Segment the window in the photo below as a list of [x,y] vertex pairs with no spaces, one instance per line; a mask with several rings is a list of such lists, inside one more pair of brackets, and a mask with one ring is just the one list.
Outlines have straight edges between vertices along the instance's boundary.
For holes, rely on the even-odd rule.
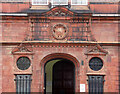
[[68,5],[68,0],[52,0],[52,5]]
[[87,5],[88,4],[88,0],[71,0],[71,4],[74,5]]
[[99,71],[103,66],[103,62],[100,58],[96,57],[94,57],[90,60],[89,65],[89,66],[92,70],[96,71]]
[[32,0],[32,5],[48,5],[48,0]]
[[31,75],[16,75],[16,80],[15,78],[16,84],[16,94],[30,94],[31,84],[32,78],[31,80]]
[[[74,5],[87,5],[88,4],[88,0],[71,0],[71,4]],[[51,0],[52,5],[68,5],[68,0]],[[32,5],[48,5],[48,0],[32,0]]]
[[30,60],[28,59],[30,58],[24,57],[20,57],[17,61],[17,65],[18,69],[23,70],[25,70],[29,68],[31,64]]
[[104,80],[104,76],[96,76],[92,75],[94,76],[88,76],[88,80],[89,90],[89,94],[103,94]]

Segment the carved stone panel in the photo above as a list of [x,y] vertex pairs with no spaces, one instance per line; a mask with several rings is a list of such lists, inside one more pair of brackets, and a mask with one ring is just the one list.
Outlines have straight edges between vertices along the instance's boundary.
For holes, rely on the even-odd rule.
[[62,24],[55,24],[57,25],[53,26],[53,30],[52,31],[53,37],[59,40],[64,39],[66,36],[68,32],[68,30],[66,26]]

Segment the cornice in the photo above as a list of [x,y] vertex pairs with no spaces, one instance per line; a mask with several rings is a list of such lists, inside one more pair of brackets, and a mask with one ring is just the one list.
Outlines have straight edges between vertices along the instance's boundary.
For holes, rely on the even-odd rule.
[[75,44],[83,45],[87,46],[85,45],[94,45],[98,44],[108,46],[120,46],[120,42],[111,42],[113,41],[109,42],[100,42],[86,41],[76,41],[72,42],[74,41],[60,42],[46,41],[23,41],[25,42],[21,41],[0,41],[0,44],[3,45],[14,45],[23,43],[24,44],[61,44],[59,45],[63,44],[67,45],[68,44],[77,45]]

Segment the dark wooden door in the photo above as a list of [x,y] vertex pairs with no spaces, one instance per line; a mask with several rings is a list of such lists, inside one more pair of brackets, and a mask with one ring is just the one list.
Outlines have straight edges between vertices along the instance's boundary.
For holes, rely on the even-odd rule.
[[74,77],[74,73],[75,75],[74,70],[74,64],[71,62],[67,60],[60,60],[62,61],[58,61],[53,67],[53,89],[52,87],[53,91],[53,94],[74,94],[74,83],[75,85]]

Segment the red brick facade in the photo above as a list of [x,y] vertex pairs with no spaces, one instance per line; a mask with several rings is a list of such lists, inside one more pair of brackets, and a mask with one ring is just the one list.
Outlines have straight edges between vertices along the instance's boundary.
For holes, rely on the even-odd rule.
[[[79,10],[71,10],[62,6],[60,6],[43,11],[42,9],[31,9],[34,7],[28,2],[17,3],[3,2],[2,5],[2,10],[1,14],[3,15],[1,20],[0,27],[2,31],[2,38],[0,41],[2,44],[2,57],[0,60],[3,62],[0,64],[0,68],[2,76],[0,78],[0,88],[1,92],[16,92],[16,85],[15,76],[19,74],[24,74],[31,75],[31,92],[44,92],[44,87],[45,83],[44,78],[45,64],[50,60],[59,58],[66,59],[72,61],[75,66],[75,92],[80,92],[80,84],[85,84],[85,92],[89,92],[88,76],[92,75],[96,76],[104,76],[103,89],[104,92],[114,92],[119,93],[119,55],[118,50],[119,46],[119,21],[118,9],[119,3],[109,3],[104,4],[90,3],[86,6],[82,6]],[[68,32],[63,39],[57,39],[53,34],[53,27],[58,24],[61,24],[65,26],[66,30],[64,33]],[[94,57],[99,57],[103,62],[103,68],[98,71],[93,71],[89,66],[89,61]],[[18,69],[16,62],[17,62],[18,58],[23,56],[29,58],[31,63],[30,67],[26,70],[22,70]],[[84,33],[86,35],[79,35],[82,33],[75,33],[74,28],[79,27],[85,28],[88,32]],[[15,16],[15,14],[27,14],[23,15]],[[60,16],[55,15],[59,11]],[[41,30],[42,33],[34,32],[37,31]],[[40,25],[44,29],[39,29]],[[100,14],[102,15],[97,16],[94,14]],[[107,15],[102,16],[103,13]],[[112,16],[117,14],[118,16]],[[62,35],[57,35],[58,37]],[[60,13],[64,13],[63,15]]]

